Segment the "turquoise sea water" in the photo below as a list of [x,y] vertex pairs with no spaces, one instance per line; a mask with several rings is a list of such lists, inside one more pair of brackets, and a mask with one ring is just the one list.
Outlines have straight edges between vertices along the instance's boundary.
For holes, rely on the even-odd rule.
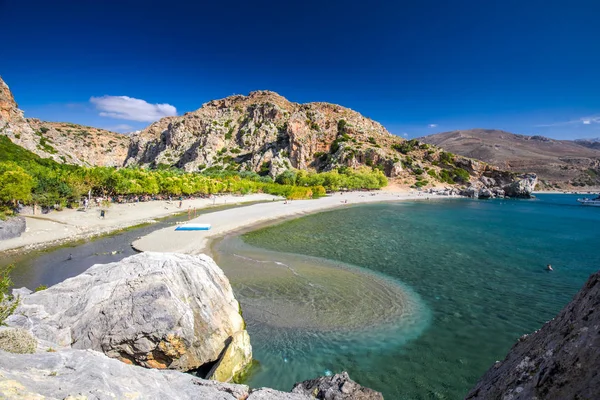
[[[461,399],[494,361],[503,359],[518,337],[539,328],[565,305],[580,288],[590,274],[600,269],[600,209],[578,206],[573,195],[540,195],[535,200],[444,200],[363,205],[308,216],[251,232],[241,236],[227,238],[215,246],[215,256],[229,277],[244,309],[255,357],[262,365],[248,383],[252,386],[268,386],[289,390],[294,382],[330,372],[346,371],[360,383],[383,392],[386,399]],[[554,273],[543,270],[548,262],[554,266]]]

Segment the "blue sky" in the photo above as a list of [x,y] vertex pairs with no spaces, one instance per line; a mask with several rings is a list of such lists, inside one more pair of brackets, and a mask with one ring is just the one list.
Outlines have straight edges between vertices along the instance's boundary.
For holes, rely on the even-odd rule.
[[273,90],[295,102],[326,101],[347,106],[383,123],[392,133],[413,137],[449,130],[482,127],[567,139],[600,136],[600,22],[600,2],[594,0],[412,1],[256,1],[201,2],[183,1],[0,0],[1,21],[0,72],[28,117],[73,122],[123,131],[139,130],[161,115],[179,114],[196,109],[209,100],[259,89]]

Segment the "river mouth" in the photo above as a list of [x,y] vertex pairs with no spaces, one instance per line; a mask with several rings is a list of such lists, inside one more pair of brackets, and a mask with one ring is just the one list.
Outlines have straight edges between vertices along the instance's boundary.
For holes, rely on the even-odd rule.
[[259,249],[245,243],[239,233],[227,236],[213,243],[211,248],[213,258],[224,271],[231,283],[236,297],[241,305],[254,350],[254,356],[262,366],[246,383],[254,387],[277,384],[278,388],[289,390],[296,381],[340,371],[340,363],[337,357],[340,353],[353,353],[355,358],[362,358],[400,346],[418,337],[428,326],[431,320],[431,311],[417,293],[398,280],[360,267],[321,258]]
[[416,293],[398,281],[364,269],[339,262],[308,256],[270,251],[256,248],[244,243],[240,236],[228,236],[212,246],[214,259],[227,275],[242,306],[245,319],[272,327],[321,331],[353,331],[368,330],[368,327],[400,324],[414,331],[417,327],[422,328],[423,316],[427,314],[426,308]]

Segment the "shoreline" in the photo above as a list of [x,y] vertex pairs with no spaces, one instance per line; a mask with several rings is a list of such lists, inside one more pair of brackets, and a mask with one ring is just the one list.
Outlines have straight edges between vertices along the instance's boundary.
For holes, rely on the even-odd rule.
[[[219,207],[249,203],[273,201],[276,197],[271,195],[263,194],[253,194],[242,196],[236,196],[232,195],[218,196],[213,199],[200,199],[183,200],[182,208],[177,207],[178,201],[156,201],[136,203],[114,204],[107,208],[95,207],[85,211],[80,211],[72,209],[52,212],[48,214],[36,215],[20,215],[28,221],[26,231],[16,238],[0,241],[0,254],[26,253],[32,251],[55,247],[77,242],[115,233],[141,225],[156,223],[156,220],[187,214],[188,209],[195,209],[204,212],[213,207]],[[102,209],[106,209],[106,218],[102,219],[98,215]]]
[[138,239],[131,244],[136,251],[171,252],[189,254],[212,254],[212,244],[217,240],[236,232],[247,232],[265,226],[316,213],[343,207],[350,207],[362,204],[366,204],[418,200],[447,199],[459,199],[463,196],[422,195],[405,191],[381,191],[377,192],[346,192],[342,194],[336,193],[319,199],[307,200],[297,200],[290,202],[279,201],[263,203],[241,208],[208,213],[191,220],[190,223],[208,223],[212,226],[210,231],[175,231],[170,227],[158,230]]

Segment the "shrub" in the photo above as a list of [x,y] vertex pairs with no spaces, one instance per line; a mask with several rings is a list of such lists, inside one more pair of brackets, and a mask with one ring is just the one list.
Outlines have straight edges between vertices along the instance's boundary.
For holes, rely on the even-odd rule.
[[24,354],[29,354],[34,353],[37,347],[37,341],[27,330],[18,328],[13,328],[0,331],[0,349],[11,353]]
[[296,181],[297,173],[291,170],[287,170],[282,173],[276,177],[275,182],[284,185],[296,185]]
[[326,190],[323,186],[319,185],[318,186],[314,186],[310,189],[312,189],[312,195],[313,199],[314,199],[326,196]]
[[19,301],[9,294],[9,290],[12,285],[12,281],[9,275],[11,271],[14,267],[13,265],[8,265],[10,266],[0,267],[0,325],[4,324],[5,319],[13,313],[17,306]]
[[45,290],[48,288],[46,285],[41,285],[37,287],[34,291],[35,292],[37,292]]

